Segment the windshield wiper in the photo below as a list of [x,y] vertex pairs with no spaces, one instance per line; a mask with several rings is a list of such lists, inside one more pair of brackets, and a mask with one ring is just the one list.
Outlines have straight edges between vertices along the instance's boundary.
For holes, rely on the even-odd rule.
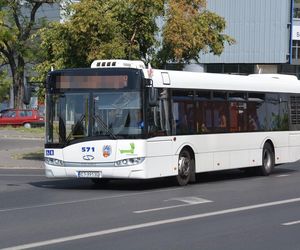
[[113,139],[117,139],[117,137],[112,131],[101,118],[97,115],[93,115],[93,117],[100,125],[101,126],[107,131],[105,132],[109,132],[108,133]]
[[76,123],[75,125],[68,136],[66,140],[66,144],[67,144],[71,141],[71,137],[75,135],[74,132],[78,130],[81,125],[83,128],[83,124],[82,123],[85,117],[84,113]]

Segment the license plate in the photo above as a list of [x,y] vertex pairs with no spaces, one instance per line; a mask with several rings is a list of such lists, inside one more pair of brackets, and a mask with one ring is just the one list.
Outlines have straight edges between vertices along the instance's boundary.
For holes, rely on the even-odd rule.
[[102,176],[102,172],[100,171],[78,171],[77,174],[78,178],[101,178]]

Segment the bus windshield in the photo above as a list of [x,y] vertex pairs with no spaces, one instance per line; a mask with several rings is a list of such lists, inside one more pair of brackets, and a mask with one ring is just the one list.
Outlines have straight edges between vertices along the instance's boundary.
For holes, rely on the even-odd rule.
[[144,129],[141,92],[139,89],[127,89],[129,88],[111,89],[106,88],[88,89],[59,89],[47,92],[47,107],[46,144],[57,144],[63,146],[70,144],[76,141],[88,140],[92,138],[103,139],[136,138],[141,138]]

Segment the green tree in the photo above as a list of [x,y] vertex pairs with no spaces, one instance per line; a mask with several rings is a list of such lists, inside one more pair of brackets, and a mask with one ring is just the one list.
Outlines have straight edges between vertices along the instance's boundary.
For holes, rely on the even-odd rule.
[[35,63],[37,56],[36,40],[31,39],[33,34],[37,31],[37,29],[43,25],[43,19],[36,20],[36,14],[39,8],[44,4],[54,3],[54,0],[0,0],[0,56],[9,66],[11,72],[14,94],[14,107],[22,107],[23,103],[24,83],[24,77],[25,67],[27,63]]
[[2,71],[0,68],[0,103],[4,101],[8,101],[9,97],[9,92],[11,84],[11,78],[9,78],[7,73],[6,70],[3,69]]
[[119,5],[118,18],[122,26],[122,33],[125,38],[126,52],[126,59],[135,59],[139,60],[141,59],[146,61],[153,57],[156,53],[156,49],[159,44],[157,40],[157,35],[159,31],[159,28],[157,24],[157,16],[163,16],[164,10],[164,0],[131,0],[129,1],[123,1],[123,3]]
[[208,11],[206,8],[206,0],[168,0],[165,16],[165,23],[162,34],[163,38],[162,42],[162,46],[158,54],[158,59],[162,65],[169,61],[181,63],[188,63],[192,60],[198,61],[200,53],[200,51],[207,52],[211,52],[214,54],[219,55],[223,52],[225,43],[231,44],[234,43],[234,39],[223,33],[226,26],[226,22],[225,19],[212,12]]
[[55,23],[41,31],[42,42],[41,47],[46,59],[42,64],[38,65],[38,72],[44,72],[48,70],[52,67],[56,68],[69,67],[80,67],[89,66],[94,59],[105,58],[145,59],[147,54],[153,53],[153,45],[156,41],[155,34],[158,30],[157,26],[155,22],[156,18],[163,10],[163,0],[129,0],[125,1],[117,0],[83,0],[77,3],[71,4],[69,12],[73,13],[65,23]]
[[[80,2],[71,4],[69,9],[70,17],[63,23],[54,23],[41,31],[41,47],[45,60],[36,68],[40,74],[40,80],[44,79],[46,74],[52,67],[56,69],[71,67],[88,67],[94,59],[128,59],[150,61],[156,66],[160,66],[170,61],[179,63],[188,62],[193,59],[198,60],[200,50],[221,54],[226,43],[231,44],[234,40],[223,33],[225,26],[225,20],[214,13],[210,12],[205,8],[206,4],[205,0],[104,0],[81,0]],[[163,20],[163,26],[162,31],[159,20]]]

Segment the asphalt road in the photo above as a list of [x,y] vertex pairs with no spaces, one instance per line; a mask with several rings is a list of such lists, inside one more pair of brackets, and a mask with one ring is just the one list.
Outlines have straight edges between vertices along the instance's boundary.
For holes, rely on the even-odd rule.
[[300,250],[300,163],[278,166],[274,174],[268,177],[249,176],[241,171],[227,171],[199,175],[197,183],[183,187],[176,187],[168,180],[136,181],[114,181],[103,187],[93,185],[89,180],[81,179],[46,179],[41,169],[30,170],[0,169],[0,248],[19,249],[126,249],[130,250],[151,249],[264,249],[280,250],[285,249]]

